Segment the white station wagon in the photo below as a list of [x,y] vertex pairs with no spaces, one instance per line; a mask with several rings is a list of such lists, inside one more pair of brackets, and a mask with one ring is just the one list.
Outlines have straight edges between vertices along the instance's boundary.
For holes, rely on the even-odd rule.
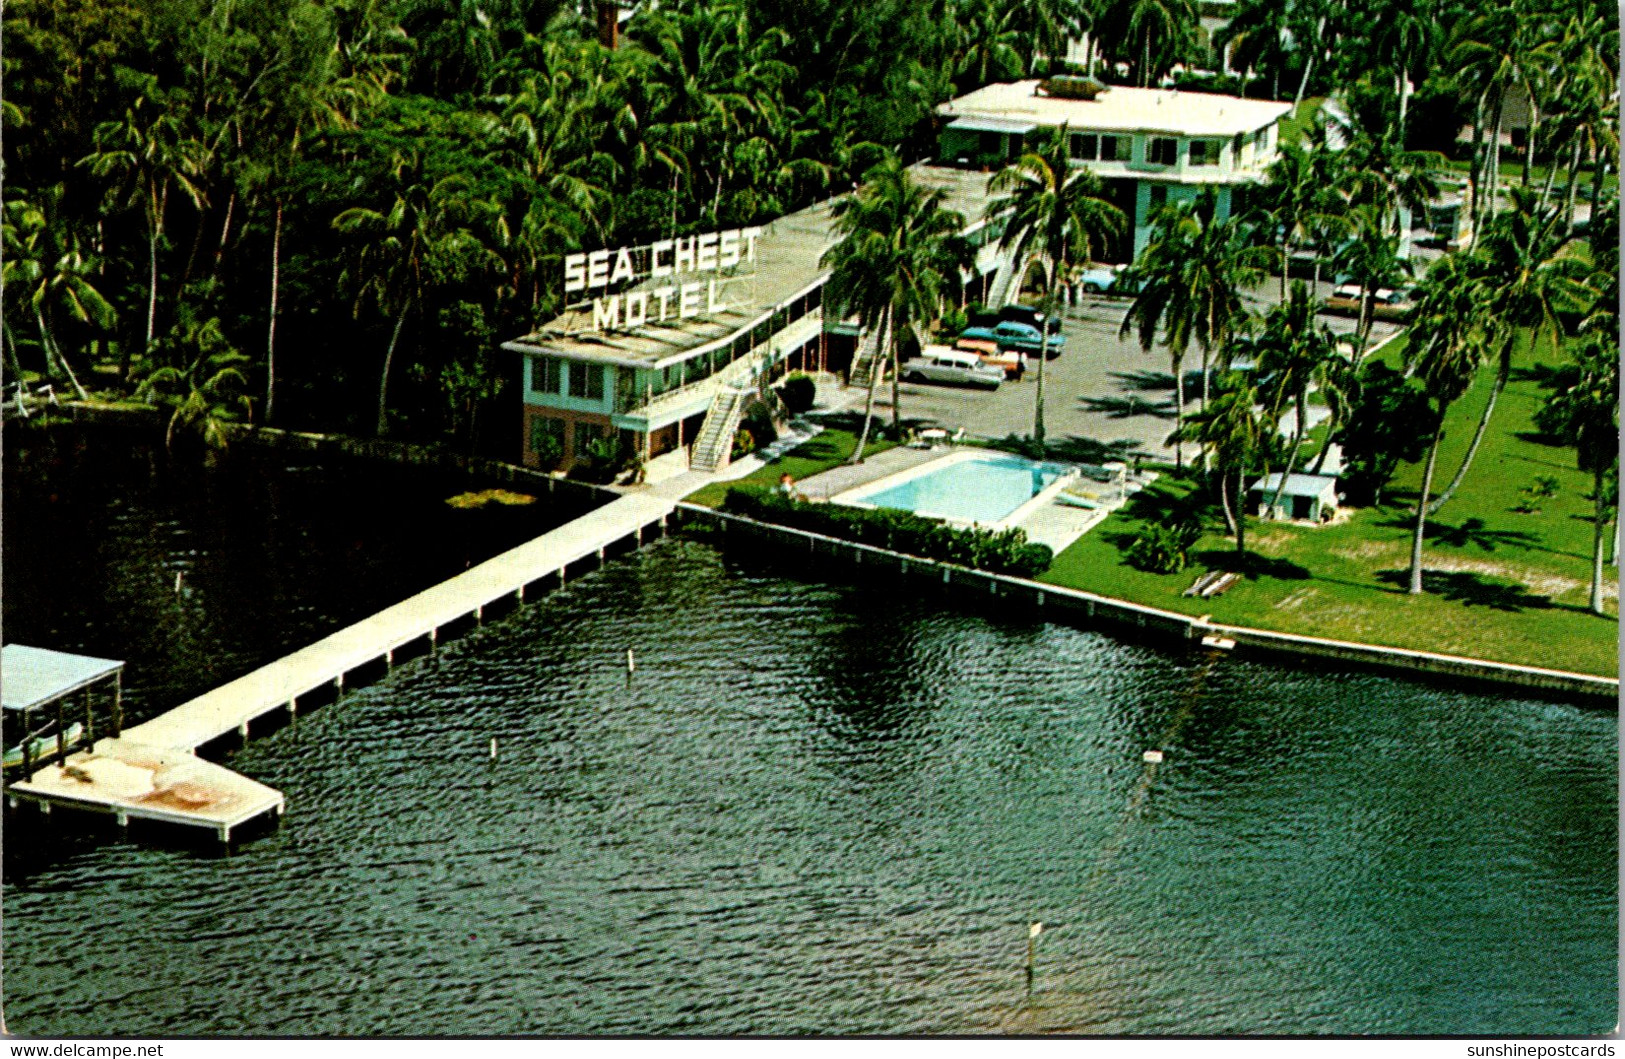
[[921,355],[907,361],[900,367],[904,380],[915,382],[933,382],[982,387],[996,389],[1005,378],[1005,371],[1000,367],[987,364],[974,352],[929,345],[922,351]]

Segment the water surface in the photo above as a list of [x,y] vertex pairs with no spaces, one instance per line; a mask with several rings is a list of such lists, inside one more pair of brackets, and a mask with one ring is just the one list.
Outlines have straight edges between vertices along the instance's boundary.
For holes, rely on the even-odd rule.
[[[663,541],[251,744],[228,763],[289,796],[282,827],[228,855],[79,836],[57,841],[14,827],[7,835],[4,978],[7,1028],[23,1034],[844,1033],[1589,1033],[1613,1027],[1617,992],[1616,714],[1578,706],[1450,691],[1371,675],[1323,674],[1166,651],[1035,620],[958,611],[908,585],[791,581],[782,569],[697,542]],[[137,561],[110,539],[99,554],[108,593],[167,621],[166,578],[149,571],[187,553],[200,529],[180,514]],[[240,633],[242,593],[203,594],[211,629]],[[1030,999],[1022,973],[1028,922],[1045,922]],[[65,533],[30,535],[26,563],[56,563]],[[200,659],[213,650],[200,634],[178,657]],[[7,589],[19,559],[8,533]]]

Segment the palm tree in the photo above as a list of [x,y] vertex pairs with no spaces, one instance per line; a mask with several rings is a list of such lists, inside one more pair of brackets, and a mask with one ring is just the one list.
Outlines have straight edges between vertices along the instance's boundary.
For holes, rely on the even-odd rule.
[[1384,234],[1381,223],[1368,208],[1352,212],[1355,236],[1340,249],[1334,260],[1338,269],[1360,287],[1361,294],[1356,330],[1353,362],[1356,369],[1365,357],[1375,320],[1375,303],[1378,292],[1385,289],[1399,289],[1408,282],[1412,272],[1410,262],[1399,256],[1400,236]]
[[1182,60],[1195,41],[1199,20],[1195,5],[1189,0],[1111,0],[1101,21],[1104,35],[1114,42],[1112,54],[1133,60],[1137,84],[1141,87],[1151,86],[1173,65]]
[[394,355],[409,311],[421,302],[430,280],[431,263],[453,261],[462,255],[489,260],[490,253],[470,228],[490,206],[467,195],[469,180],[456,174],[431,181],[423,172],[421,159],[414,154],[396,157],[391,171],[395,186],[391,203],[383,209],[356,206],[342,211],[332,222],[334,228],[355,238],[350,261],[344,270],[343,281],[353,292],[356,314],[369,301],[394,322],[380,374],[376,424],[377,435],[383,437],[387,428],[387,389]]
[[1387,0],[1376,8],[1374,23],[1375,31],[1373,42],[1381,62],[1393,72],[1399,105],[1397,130],[1402,143],[1405,131],[1412,73],[1416,72],[1438,48],[1441,22],[1433,0]]
[[996,80],[1020,76],[1023,67],[1020,51],[1020,35],[1011,24],[1012,10],[994,0],[968,0],[967,6],[958,13],[966,44],[954,72],[956,77],[964,79],[958,85],[963,90],[977,88]]
[[[1245,478],[1251,465],[1266,448],[1271,430],[1256,409],[1258,394],[1252,384],[1237,372],[1226,376],[1222,390],[1206,407],[1191,415],[1168,440],[1175,443],[1186,440],[1198,443],[1213,457],[1212,473],[1218,492],[1227,529],[1235,535],[1237,552],[1245,552]],[[1232,477],[1236,482],[1236,505],[1232,508],[1229,486]]]
[[1593,474],[1594,525],[1593,556],[1589,605],[1594,614],[1603,615],[1602,578],[1608,522],[1617,520],[1619,431],[1618,420],[1619,388],[1619,360],[1617,344],[1610,344],[1603,335],[1594,335],[1574,352],[1576,372],[1573,382],[1552,395],[1547,404],[1542,421],[1576,450],[1578,467]]
[[[60,311],[79,322],[109,330],[117,320],[114,308],[93,282],[100,264],[82,253],[76,237],[53,226],[47,209],[21,198],[5,203],[3,229],[4,261],[0,268],[0,286],[22,293],[38,330],[39,340],[48,372],[53,364],[60,367],[80,400],[88,397],[60,346],[52,321]],[[55,207],[61,188],[48,192],[45,201]]]
[[1411,594],[1422,593],[1422,547],[1427,517],[1431,512],[1429,500],[1447,409],[1467,391],[1487,350],[1486,291],[1475,279],[1464,256],[1443,257],[1432,268],[1420,288],[1418,299],[1412,311],[1411,342],[1407,349],[1407,368],[1422,380],[1434,413],[1429,432],[1431,437],[1416,514],[1408,589]]
[[1284,405],[1290,400],[1295,410],[1294,432],[1282,474],[1268,507],[1274,510],[1284,490],[1287,475],[1295,468],[1305,430],[1307,414],[1307,395],[1310,387],[1320,376],[1325,365],[1336,353],[1336,341],[1329,328],[1317,322],[1315,300],[1301,281],[1294,281],[1288,300],[1275,307],[1268,315],[1263,332],[1255,346],[1258,352],[1257,374],[1266,384],[1265,402],[1268,424],[1277,424]]
[[[140,207],[146,222],[149,254],[148,307],[143,352],[152,345],[156,330],[159,245],[163,241],[170,191],[175,187],[199,209],[203,204],[203,193],[197,181],[204,168],[204,146],[183,134],[173,114],[153,112],[163,104],[153,95],[143,94],[127,109],[122,119],[98,124],[93,135],[97,150],[78,163],[88,167],[96,177],[113,180],[108,199],[119,208]],[[133,361],[127,344],[122,353],[121,375],[128,379]]]
[[1261,210],[1277,234],[1281,262],[1280,291],[1282,300],[1286,300],[1291,254],[1307,246],[1316,252],[1316,278],[1310,294],[1317,294],[1321,249],[1345,235],[1352,226],[1348,219],[1337,155],[1326,142],[1325,125],[1316,123],[1302,144],[1282,144],[1278,158],[1268,167]]
[[[1127,223],[1122,211],[1102,198],[1102,181],[1089,169],[1071,166],[1069,151],[1069,128],[1063,125],[1038,149],[1028,151],[989,180],[989,193],[998,196],[987,205],[988,216],[1008,216],[1000,250],[1017,258],[1017,290],[1032,265],[1041,269],[1045,301],[1049,314],[1058,318],[1059,292],[1073,263],[1087,263],[1103,240],[1120,234]],[[1047,319],[1042,335],[1035,396],[1034,440],[1041,445],[1045,439],[1044,386],[1049,330]]]
[[[838,241],[821,257],[820,266],[831,271],[824,298],[840,316],[856,314],[862,327],[888,356],[891,365],[893,431],[900,432],[899,358],[904,337],[917,337],[917,329],[938,317],[949,286],[972,260],[972,250],[960,234],[965,225],[964,217],[944,206],[948,193],[918,184],[896,156],[891,154],[867,173],[861,190],[838,201],[832,210]],[[880,372],[870,372],[862,433],[851,462],[860,462],[867,443],[875,391]]]
[[[1483,189],[1475,211],[1474,230],[1478,229],[1480,217],[1496,213],[1500,165],[1500,142],[1506,103],[1513,94],[1523,94],[1535,105],[1546,73],[1559,59],[1554,41],[1542,37],[1550,21],[1532,8],[1533,0],[1503,0],[1458,23],[1451,47],[1450,64],[1477,99],[1471,177],[1472,186]],[[1486,112],[1490,118],[1491,138],[1481,156],[1479,150]]]
[[1280,76],[1288,58],[1286,43],[1290,36],[1288,25],[1289,7],[1278,0],[1239,0],[1226,24],[1218,29],[1213,36],[1213,46],[1220,51],[1230,49],[1230,63],[1243,69],[1241,93],[1245,97],[1248,80],[1253,70],[1268,71],[1272,77],[1271,99],[1279,98],[1280,91]]
[[1533,188],[1511,188],[1511,209],[1495,218],[1480,239],[1470,259],[1475,280],[1484,286],[1483,310],[1494,320],[1497,372],[1487,402],[1465,456],[1449,485],[1432,504],[1431,514],[1452,497],[1466,475],[1485,434],[1499,396],[1509,379],[1515,345],[1525,335],[1534,349],[1544,338],[1555,351],[1564,332],[1561,313],[1586,307],[1596,300],[1597,290],[1588,283],[1592,270],[1571,250],[1566,228],[1555,211],[1541,206]]
[[196,433],[208,450],[223,450],[228,444],[228,424],[251,414],[251,401],[247,394],[248,384],[244,371],[250,360],[229,345],[219,333],[219,319],[213,319],[203,331],[188,336],[198,341],[195,357],[187,367],[161,366],[149,373],[136,392],[136,397],[171,408],[171,415],[166,430],[166,448],[172,449],[177,436],[183,432]]
[[1188,203],[1172,203],[1161,208],[1152,216],[1149,242],[1127,275],[1136,292],[1120,326],[1119,338],[1136,333],[1142,352],[1150,353],[1160,328],[1168,352],[1175,385],[1175,429],[1173,435],[1177,468],[1183,469],[1183,419],[1186,400],[1183,360],[1189,348],[1193,327],[1193,309],[1189,290],[1183,282],[1181,273],[1201,224]]

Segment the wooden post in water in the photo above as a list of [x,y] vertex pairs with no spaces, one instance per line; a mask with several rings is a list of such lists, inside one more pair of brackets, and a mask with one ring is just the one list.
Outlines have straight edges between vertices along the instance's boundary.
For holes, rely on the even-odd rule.
[[1036,942],[1043,930],[1043,924],[1039,922],[1030,923],[1027,943],[1026,966],[1025,972],[1027,1001],[1031,1002],[1034,987],[1035,973]]

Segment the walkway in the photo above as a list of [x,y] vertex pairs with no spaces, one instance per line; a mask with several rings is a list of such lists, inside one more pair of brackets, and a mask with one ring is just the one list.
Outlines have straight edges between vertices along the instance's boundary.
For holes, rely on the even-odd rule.
[[33,778],[7,787],[10,796],[115,814],[119,819],[142,818],[212,828],[226,841],[233,827],[270,811],[280,813],[285,799],[279,792],[192,756],[198,747],[234,732],[246,739],[251,722],[280,709],[295,713],[298,699],[330,684],[343,689],[346,674],[381,659],[392,663],[394,652],[419,640],[435,642],[442,628],[472,615],[478,622],[485,608],[511,597],[522,602],[526,589],[555,577],[562,584],[570,565],[592,557],[602,562],[607,549],[630,538],[641,542],[647,529],[664,526],[676,503],[645,493],[625,496],[336,633],[123,732],[122,738],[100,740],[92,751],[74,755],[66,763],[42,768]]

